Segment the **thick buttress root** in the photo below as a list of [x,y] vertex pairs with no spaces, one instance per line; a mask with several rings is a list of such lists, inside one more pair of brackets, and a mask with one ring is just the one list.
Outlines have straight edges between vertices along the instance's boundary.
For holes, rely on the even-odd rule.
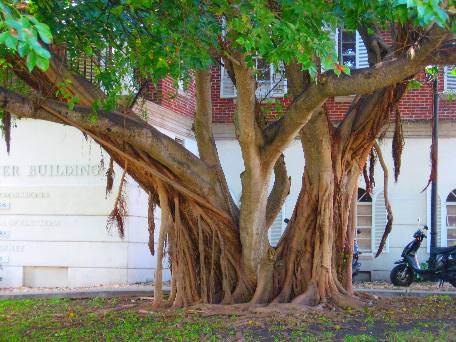
[[163,278],[163,260],[167,251],[172,274],[171,289],[167,304],[177,307],[186,306],[198,303],[215,303],[232,304],[240,298],[250,298],[251,287],[248,277],[244,276],[240,267],[240,244],[237,232],[227,221],[211,217],[206,210],[174,193],[162,183],[157,183],[157,189],[161,211],[161,221],[157,251],[157,263],[155,281],[155,306],[165,305],[161,283]]

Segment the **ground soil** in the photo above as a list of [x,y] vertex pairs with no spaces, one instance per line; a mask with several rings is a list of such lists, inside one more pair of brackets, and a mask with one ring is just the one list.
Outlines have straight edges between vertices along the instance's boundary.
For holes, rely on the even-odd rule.
[[289,305],[284,305],[264,307],[258,306],[254,308],[240,305],[234,307],[212,306],[196,306],[185,309],[167,309],[153,310],[151,297],[96,298],[92,299],[10,300],[0,301],[0,341],[72,340],[85,341],[102,340],[131,341],[146,340],[171,341],[354,341],[456,341],[456,298],[444,295],[425,297],[404,297],[382,298],[372,302],[372,305],[360,310],[348,309],[343,310],[332,306],[322,306],[315,308],[299,308]]

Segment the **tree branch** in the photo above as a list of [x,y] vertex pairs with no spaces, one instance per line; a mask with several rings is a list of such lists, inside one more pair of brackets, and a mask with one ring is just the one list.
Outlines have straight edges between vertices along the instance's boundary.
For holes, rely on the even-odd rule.
[[392,229],[393,215],[391,205],[389,201],[388,190],[388,170],[385,162],[380,148],[377,142],[375,142],[374,147],[377,153],[378,158],[382,168],[384,175],[384,199],[385,205],[387,212],[387,223],[378,249],[374,257],[378,257],[381,253],[386,243],[386,240]]
[[212,111],[211,88],[211,75],[209,70],[197,70],[195,73],[196,97],[196,113],[194,122],[195,136],[197,143],[200,159],[207,164],[210,169],[214,171],[214,174],[221,186],[225,201],[226,207],[231,213],[236,221],[239,214],[235,203],[233,200],[229,191],[225,175],[222,169],[212,130]]
[[274,167],[274,172],[275,178],[273,187],[267,201],[266,218],[266,223],[265,228],[269,229],[275,219],[282,208],[286,198],[289,194],[291,185],[291,177],[288,177],[287,172],[285,161],[283,154],[282,154],[277,161]]
[[400,57],[390,56],[385,60],[369,68],[354,70],[351,76],[345,74],[338,76],[332,71],[325,72],[321,77],[319,82],[311,84],[291,105],[287,114],[266,128],[269,144],[265,149],[265,154],[273,154],[276,158],[297,135],[299,131],[307,122],[315,110],[322,105],[327,98],[333,96],[340,96],[356,94],[367,94],[399,82],[416,73],[429,62],[429,58],[433,53],[450,34],[435,25],[418,42],[414,44]]
[[[0,107],[22,118],[39,119],[59,123],[69,124],[77,128],[86,130],[93,136],[107,136],[119,139],[146,153],[155,160],[173,171],[183,184],[187,184],[196,192],[208,198],[214,198],[214,190],[211,180],[211,170],[194,155],[172,139],[160,132],[137,117],[115,112],[107,112],[99,111],[96,123],[90,122],[89,118],[93,112],[91,108],[76,105],[73,110],[69,110],[67,104],[47,99],[38,99],[34,102],[26,98],[0,87]],[[53,114],[58,113],[59,117]]]

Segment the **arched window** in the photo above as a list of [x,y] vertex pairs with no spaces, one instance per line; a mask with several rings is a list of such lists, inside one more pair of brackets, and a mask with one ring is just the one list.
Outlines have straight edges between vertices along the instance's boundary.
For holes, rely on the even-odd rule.
[[361,252],[368,253],[372,253],[372,197],[363,188],[358,188],[358,194],[356,226],[357,230],[356,238]]
[[451,246],[456,245],[456,189],[453,189],[447,197],[446,202],[446,209],[447,215],[446,219],[447,239],[447,246]]

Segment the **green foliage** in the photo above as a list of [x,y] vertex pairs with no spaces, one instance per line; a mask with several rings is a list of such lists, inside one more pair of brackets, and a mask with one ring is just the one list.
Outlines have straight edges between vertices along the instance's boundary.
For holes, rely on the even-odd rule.
[[16,0],[10,1],[0,0],[0,45],[4,45],[8,49],[17,52],[20,57],[25,58],[27,67],[30,72],[36,67],[44,71],[49,67],[50,53],[43,44],[50,44],[52,41],[52,36],[49,26],[39,21],[32,15],[28,14],[30,8],[28,4]]
[[333,1],[279,0],[272,2],[263,0],[237,1],[216,0],[206,1],[195,0],[191,1],[127,0],[114,1],[98,0],[78,1],[56,0],[32,0],[24,7],[17,1],[0,0],[2,15],[0,43],[26,59],[28,69],[36,68],[47,69],[49,54],[42,43],[50,44],[53,34],[56,45],[65,45],[70,62],[82,56],[92,57],[98,62],[95,66],[95,77],[101,88],[109,95],[103,106],[109,106],[116,101],[116,96],[134,92],[139,89],[141,79],[150,79],[153,83],[168,76],[187,83],[192,71],[218,64],[222,55],[244,54],[248,63],[254,69],[254,58],[261,57],[265,62],[276,64],[295,60],[316,79],[321,66],[326,71],[333,70],[337,75],[350,73],[349,67],[338,64],[332,34],[338,26],[356,30],[361,25],[366,26],[371,33],[374,26],[384,27],[393,21],[408,22],[418,27],[426,27],[433,22],[456,32],[454,21],[449,14],[454,12],[454,0],[337,0]]

